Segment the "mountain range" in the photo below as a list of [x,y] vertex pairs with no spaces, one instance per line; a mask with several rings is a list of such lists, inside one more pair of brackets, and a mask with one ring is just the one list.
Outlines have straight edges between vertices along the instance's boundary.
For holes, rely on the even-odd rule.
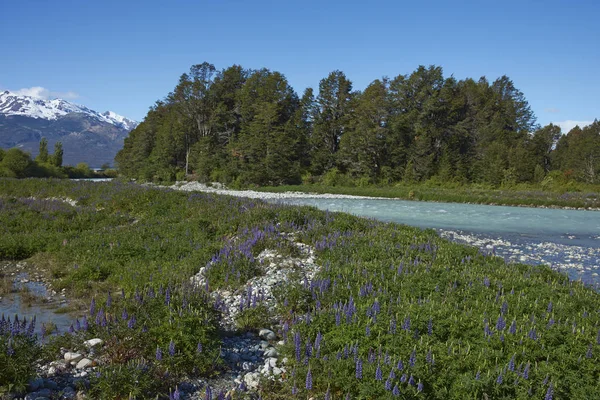
[[116,153],[122,148],[124,139],[139,123],[110,111],[102,113],[90,109],[61,99],[54,99],[48,100],[16,94],[8,91],[0,92],[0,148],[9,148],[16,147],[28,152],[35,158],[39,150],[40,138],[45,137],[48,141],[51,154],[54,144],[58,141],[62,142],[64,152],[63,161],[64,165],[75,165],[81,162],[85,162],[91,167],[99,167],[105,164],[113,165]]

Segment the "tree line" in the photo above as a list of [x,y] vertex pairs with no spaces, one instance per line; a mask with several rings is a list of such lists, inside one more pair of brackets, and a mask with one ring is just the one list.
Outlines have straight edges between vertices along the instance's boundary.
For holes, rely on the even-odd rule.
[[[42,137],[39,144],[39,153],[33,160],[29,153],[17,148],[13,148],[6,150],[0,148],[0,178],[52,177],[53,178],[84,178],[101,177],[99,174],[92,171],[86,163],[80,163],[75,166],[63,166],[63,157],[64,153],[61,141],[55,143],[53,155],[49,153],[47,138]],[[105,171],[100,175],[114,177],[117,173],[109,174]]]
[[586,128],[576,128],[564,135],[557,125],[540,127],[524,95],[506,75],[491,82],[485,78],[458,80],[451,76],[446,79],[440,66],[420,67],[410,74],[374,80],[364,91],[357,91],[343,72],[334,71],[320,81],[317,93],[308,87],[299,98],[282,73],[266,69],[252,70],[235,65],[220,71],[207,62],[190,67],[189,72],[182,75],[173,91],[152,106],[143,122],[130,133],[116,159],[121,175],[144,180],[171,181],[192,174],[201,181],[216,181],[237,185],[271,185],[319,182],[330,184],[386,184],[435,180],[442,182],[482,183],[494,186],[541,182],[548,178],[598,183],[600,170],[600,123],[596,121]]

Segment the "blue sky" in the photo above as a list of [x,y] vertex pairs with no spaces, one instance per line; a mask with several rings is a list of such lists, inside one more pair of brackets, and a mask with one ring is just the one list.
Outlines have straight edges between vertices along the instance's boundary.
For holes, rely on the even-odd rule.
[[282,72],[300,95],[306,87],[318,88],[319,80],[335,69],[343,70],[356,89],[363,89],[374,79],[412,73],[419,65],[438,65],[443,67],[445,76],[453,75],[459,79],[486,76],[490,81],[507,74],[525,95],[541,124],[569,121],[592,121],[600,116],[600,25],[597,20],[600,13],[600,1],[561,1],[397,1],[235,1],[231,0],[147,1],[23,1],[0,1],[0,34],[2,38],[0,68],[0,88],[51,97],[62,97],[100,111],[110,110],[141,121],[151,105],[174,88],[180,75],[193,64],[207,61],[221,69],[237,63],[247,68],[267,68]]

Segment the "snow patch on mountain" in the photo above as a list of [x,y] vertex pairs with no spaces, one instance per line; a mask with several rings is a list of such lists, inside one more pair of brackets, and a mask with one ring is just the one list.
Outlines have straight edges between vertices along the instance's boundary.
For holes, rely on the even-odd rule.
[[59,99],[46,100],[29,96],[15,94],[8,91],[5,91],[0,94],[0,114],[11,115],[18,115],[33,118],[39,118],[49,120],[55,120],[68,114],[73,113],[80,113],[85,114],[99,121],[108,123],[127,130],[133,130],[138,124],[137,122],[110,111],[100,113],[83,106],[72,103],[65,100]]

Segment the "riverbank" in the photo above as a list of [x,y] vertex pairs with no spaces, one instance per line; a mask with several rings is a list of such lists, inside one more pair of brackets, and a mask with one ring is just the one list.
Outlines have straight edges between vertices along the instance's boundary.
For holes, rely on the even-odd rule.
[[[104,343],[84,354],[93,363],[85,368],[85,393],[94,398],[175,396],[196,398],[230,388],[238,396],[284,399],[296,396],[320,398],[393,398],[397,392],[412,398],[449,399],[542,397],[552,390],[558,398],[583,398],[597,389],[598,335],[600,298],[593,290],[545,267],[506,263],[486,251],[445,241],[436,232],[344,214],[207,193],[161,190],[123,182],[96,183],[41,180],[2,180],[0,187],[0,257],[24,260],[42,256],[51,262],[50,276],[54,290],[87,301],[84,320],[75,323],[73,331],[49,337],[40,349],[30,342],[26,331],[16,340],[12,330],[0,333],[0,388],[18,380],[24,391],[30,374],[51,374],[34,368],[37,363],[63,362],[89,339],[101,339]],[[66,366],[68,374],[82,374],[76,366]],[[19,366],[12,378],[1,374]]]

